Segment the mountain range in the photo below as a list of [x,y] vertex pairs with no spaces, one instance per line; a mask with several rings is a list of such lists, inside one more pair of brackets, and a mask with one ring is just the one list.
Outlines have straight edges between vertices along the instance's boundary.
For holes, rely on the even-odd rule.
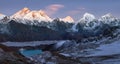
[[109,36],[113,35],[113,32],[118,29],[119,29],[120,23],[120,19],[117,18],[113,16],[109,13],[103,16],[99,19],[96,19],[94,15],[89,13],[85,13],[82,18],[78,21],[74,21],[73,17],[67,16],[64,18],[57,18],[53,19],[48,16],[43,10],[36,11],[36,10],[31,11],[29,8],[23,8],[23,9],[17,12],[11,16],[3,15],[5,14],[0,14],[0,41],[28,41],[45,40],[55,40],[72,39],[81,40],[83,38],[93,37],[102,35],[106,36],[110,35]]

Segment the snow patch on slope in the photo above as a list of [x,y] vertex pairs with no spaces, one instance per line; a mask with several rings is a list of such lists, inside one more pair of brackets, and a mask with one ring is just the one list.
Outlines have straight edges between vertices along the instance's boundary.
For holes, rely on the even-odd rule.
[[77,32],[78,31],[77,26],[78,23],[76,23],[71,27],[73,28],[71,28],[73,32]]
[[54,48],[56,49],[62,46],[66,41],[62,41],[58,42],[57,44],[55,44]]

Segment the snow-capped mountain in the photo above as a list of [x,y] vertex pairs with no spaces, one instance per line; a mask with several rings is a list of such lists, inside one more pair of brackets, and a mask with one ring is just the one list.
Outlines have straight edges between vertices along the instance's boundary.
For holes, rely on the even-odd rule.
[[0,14],[0,20],[5,19],[3,18],[7,16],[3,14],[2,14]]
[[[46,22],[50,22],[54,20],[50,18],[45,12],[46,11],[41,10],[37,10],[39,11],[35,10],[32,11],[28,8],[23,8],[23,9],[17,12],[11,16],[11,19],[15,19],[14,20],[25,24],[31,22],[34,23],[34,19],[35,20],[39,22],[43,21]],[[64,17],[66,18],[59,18],[60,21],[71,23],[74,23],[74,21],[72,17],[68,16]],[[30,22],[28,22],[28,21],[29,21]]]
[[95,20],[96,19],[94,15],[89,13],[85,13],[81,19],[80,18],[80,22],[84,22],[82,23],[86,22],[90,22]]
[[30,12],[31,11],[27,8],[23,8],[23,9],[17,12],[11,16],[11,20],[12,19],[18,20],[17,21],[21,19],[22,20],[24,16]]
[[[45,22],[52,21],[52,19],[51,18],[47,16],[47,14],[43,11],[41,10],[40,11],[30,11],[29,8],[23,8],[23,9],[15,13],[14,15],[11,16],[12,19],[14,19],[15,21],[21,21],[22,23],[25,23],[29,21],[34,22],[34,20],[37,20],[38,22],[45,21]],[[22,21],[21,20],[22,20]]]
[[[58,18],[54,19],[54,20],[49,17],[43,10],[37,10],[39,11],[34,10],[32,11],[27,8],[23,8],[23,9],[15,13],[14,15],[10,16],[11,17],[1,14],[0,15],[0,34],[6,34],[3,38],[9,36],[5,36],[11,34],[12,36],[10,38],[13,36],[15,37],[13,38],[17,38],[19,39],[21,35],[21,39],[24,33],[26,33],[25,37],[27,41],[28,40],[29,40],[28,36],[30,36],[27,34],[33,34],[34,37],[42,37],[37,39],[39,40],[43,40],[40,38],[44,37],[46,40],[47,38],[43,36],[46,35],[46,34],[51,36],[50,38],[52,38],[52,36],[50,35],[54,35],[49,32],[60,34],[59,35],[58,38],[61,39],[59,38],[63,39],[61,37],[64,37],[72,39],[73,38],[77,38],[81,37],[81,35],[86,37],[93,36],[97,36],[103,34],[107,34],[111,32],[112,34],[112,31],[119,28],[120,24],[120,20],[119,20],[110,14],[107,14],[103,16],[99,19],[96,19],[94,15],[89,13],[85,13],[83,16],[78,22],[74,21],[72,17],[68,16],[64,18]],[[43,33],[45,34],[43,35],[41,35]],[[31,39],[35,39],[33,38],[31,37]],[[57,37],[53,38],[56,39],[56,38]],[[47,30],[48,32],[46,32]],[[44,33],[45,31],[46,33]],[[60,38],[59,36],[61,36]],[[14,36],[15,35],[17,36]]]
[[44,11],[40,10],[41,11],[32,11],[27,14],[23,17],[23,19],[32,20],[38,20],[38,22],[44,21],[49,22],[47,21],[51,21],[53,20],[49,17],[47,15]]
[[[119,27],[120,25],[120,20],[110,14],[107,14],[103,16],[99,19],[96,19],[94,15],[89,13],[85,13],[78,23],[75,23],[72,27],[72,31],[75,32],[79,32],[80,34],[80,32],[84,34],[89,34],[87,33],[91,34],[96,35],[104,33],[105,30],[107,32],[107,30],[108,30],[112,31],[116,29],[116,27]],[[109,33],[105,33],[107,34]]]
[[103,15],[100,20],[105,22],[106,23],[110,22],[111,21],[115,21],[113,20],[118,19],[113,16],[111,15],[113,14],[109,13],[104,15]]
[[74,32],[78,31],[77,25],[79,24],[83,25],[84,29],[90,29],[89,24],[94,22],[95,18],[96,19],[94,15],[89,13],[85,13],[81,19],[76,23],[72,26],[71,30]]
[[[9,34],[9,32],[7,24],[9,21],[9,17],[3,14],[0,14],[0,34],[6,34],[5,33]],[[0,35],[0,36],[1,36],[2,35]]]
[[104,15],[98,20],[100,21],[104,23],[104,24],[108,24],[112,26],[118,26],[119,25],[119,21],[118,18],[115,17],[111,14],[109,13]]
[[96,19],[94,15],[89,13],[85,13],[81,19],[80,19],[79,23],[81,23],[82,24],[84,29],[93,29],[101,24],[100,23],[97,19]]
[[66,16],[66,17],[59,20],[70,23],[74,23],[74,21],[72,17],[68,16]]
[[10,18],[7,16],[3,14],[0,14],[0,23],[6,23],[10,21]]

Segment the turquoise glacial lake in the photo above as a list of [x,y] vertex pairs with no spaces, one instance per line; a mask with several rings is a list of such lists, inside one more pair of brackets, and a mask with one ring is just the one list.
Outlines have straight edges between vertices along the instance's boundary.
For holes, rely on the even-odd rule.
[[20,53],[26,57],[29,57],[43,53],[42,52],[42,50],[38,49],[34,49],[32,50],[20,50]]

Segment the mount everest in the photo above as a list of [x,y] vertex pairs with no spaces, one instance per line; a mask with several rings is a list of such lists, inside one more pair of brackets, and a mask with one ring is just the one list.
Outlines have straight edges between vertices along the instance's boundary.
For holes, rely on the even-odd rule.
[[119,19],[111,15],[110,13],[103,16],[99,19],[96,19],[95,16],[89,13],[85,13],[81,19],[77,22],[71,17],[69,16],[64,17],[66,18],[57,18],[53,19],[48,16],[43,10],[38,10],[40,11],[33,10],[33,11],[27,8],[23,8],[23,9],[17,12],[11,16],[7,16],[3,14],[0,14],[0,39],[1,39],[0,41],[23,41],[46,40],[53,40],[70,39],[79,39],[89,37],[93,37],[102,35],[104,36],[113,35],[113,32],[117,29],[119,29],[120,21]]

